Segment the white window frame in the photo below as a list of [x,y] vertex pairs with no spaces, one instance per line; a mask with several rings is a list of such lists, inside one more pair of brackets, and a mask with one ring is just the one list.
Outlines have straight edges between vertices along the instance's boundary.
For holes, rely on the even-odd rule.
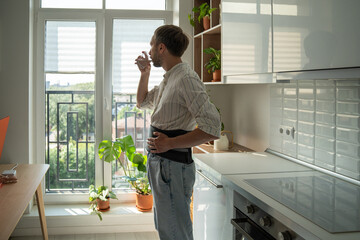
[[[35,4],[34,43],[35,60],[34,69],[34,87],[33,91],[35,98],[34,104],[35,118],[35,129],[34,133],[36,134],[35,153],[36,163],[45,163],[45,147],[46,143],[45,134],[45,76],[44,67],[45,25],[46,21],[50,20],[57,21],[96,21],[96,56],[95,111],[95,127],[96,131],[95,142],[95,185],[105,185],[111,187],[111,165],[100,160],[96,152],[96,146],[104,139],[111,139],[111,115],[112,89],[112,52],[112,43],[113,19],[164,19],[166,24],[172,24],[174,12],[170,10],[117,10],[95,9],[46,9],[40,8],[40,0],[34,0]],[[81,203],[88,202],[88,193],[67,194],[51,193],[45,193],[44,200],[46,204],[67,203]],[[135,201],[135,193],[130,193],[120,192],[118,195],[119,202]],[[166,0],[167,9],[172,9],[172,0]],[[103,0],[103,9],[106,4]]]

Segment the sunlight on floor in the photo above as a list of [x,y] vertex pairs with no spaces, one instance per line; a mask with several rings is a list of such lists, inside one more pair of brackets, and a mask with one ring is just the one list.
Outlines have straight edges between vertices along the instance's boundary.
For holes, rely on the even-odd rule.
[[[91,234],[69,235],[63,235],[49,236],[49,240],[159,240],[159,238],[157,232],[140,232],[138,233],[119,233],[97,234]],[[43,240],[42,236],[28,236],[26,237],[11,237],[10,240]]]

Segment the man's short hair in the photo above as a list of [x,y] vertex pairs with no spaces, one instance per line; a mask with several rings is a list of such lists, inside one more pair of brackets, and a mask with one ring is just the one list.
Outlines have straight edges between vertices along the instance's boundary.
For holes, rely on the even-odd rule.
[[157,28],[154,33],[156,46],[157,44],[163,43],[171,54],[178,57],[181,57],[187,48],[189,43],[189,39],[188,37],[183,31],[180,27],[173,25],[164,25]]

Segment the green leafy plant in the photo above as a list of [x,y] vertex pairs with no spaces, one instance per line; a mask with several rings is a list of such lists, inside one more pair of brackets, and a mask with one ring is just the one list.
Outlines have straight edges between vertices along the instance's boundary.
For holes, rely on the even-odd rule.
[[204,49],[204,53],[208,54],[212,54],[214,56],[212,57],[211,57],[209,61],[205,64],[205,68],[208,69],[208,73],[212,73],[216,70],[222,69],[221,68],[221,50],[217,50],[211,47]]
[[207,2],[205,2],[198,7],[194,7],[192,10],[193,14],[194,13],[192,17],[192,14],[188,14],[188,18],[190,22],[190,23],[194,28],[195,26],[195,13],[199,13],[198,20],[199,24],[200,23],[202,19],[206,16],[210,16],[213,11],[217,9],[218,8],[210,8],[210,7]]
[[[117,160],[120,166],[123,170],[124,174],[123,178],[128,181],[138,194],[146,195],[151,194],[151,191],[148,179],[146,175],[147,170],[146,165],[147,160],[147,156],[136,152],[136,148],[132,138],[129,134],[121,138],[117,138],[114,142],[106,140],[103,140],[99,145],[98,150],[99,158],[109,163],[113,161]],[[127,158],[127,160],[120,159],[121,153],[124,152]]]
[[[221,132],[224,131],[224,124],[221,120]],[[221,113],[219,108],[215,106],[218,112],[219,112],[220,118],[221,119],[222,118]]]
[[[220,119],[222,119],[222,117],[221,113],[220,108],[219,108],[210,100],[211,103],[214,104],[214,105],[219,113],[220,117]],[[221,121],[221,132],[224,131],[224,123]],[[209,97],[210,99],[210,94],[211,90],[209,88],[207,91]]]
[[102,218],[101,213],[98,209],[98,204],[97,199],[104,201],[109,201],[110,197],[112,199],[117,199],[116,195],[105,186],[100,186],[97,188],[96,189],[94,185],[90,185],[89,188],[89,201],[91,204],[89,209],[91,210],[91,214],[97,214],[101,221],[102,221]]

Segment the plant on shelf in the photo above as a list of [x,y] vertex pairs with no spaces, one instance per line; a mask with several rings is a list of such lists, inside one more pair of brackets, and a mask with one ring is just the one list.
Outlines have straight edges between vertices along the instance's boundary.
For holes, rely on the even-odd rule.
[[190,14],[188,14],[188,18],[192,26],[195,27],[195,21],[196,21],[195,17],[195,13],[197,13],[200,15],[197,17],[199,24],[203,19],[203,26],[205,30],[209,29],[210,27],[210,16],[213,11],[217,9],[218,8],[210,8],[210,7],[207,2],[203,2],[199,7],[195,7],[192,9],[193,15],[193,16]]
[[211,80],[215,82],[217,81],[221,81],[221,50],[217,50],[211,47],[204,49],[204,53],[213,55],[205,65],[205,67],[208,71],[209,74],[213,73],[213,80]]
[[91,203],[90,207],[91,213],[97,214],[101,221],[102,219],[101,212],[109,210],[110,206],[110,198],[115,199],[117,199],[116,195],[105,186],[100,186],[96,189],[94,185],[90,185],[89,188],[89,202]]
[[[121,176],[136,190],[136,207],[141,211],[150,211],[152,208],[152,198],[151,191],[148,179],[146,174],[147,172],[146,164],[147,160],[147,156],[136,152],[136,148],[132,138],[129,134],[121,138],[117,138],[114,142],[106,140],[103,140],[99,145],[98,150],[99,158],[109,163],[117,160],[124,173],[124,176]],[[121,154],[123,151],[125,154]],[[125,159],[124,155],[127,157]]]

